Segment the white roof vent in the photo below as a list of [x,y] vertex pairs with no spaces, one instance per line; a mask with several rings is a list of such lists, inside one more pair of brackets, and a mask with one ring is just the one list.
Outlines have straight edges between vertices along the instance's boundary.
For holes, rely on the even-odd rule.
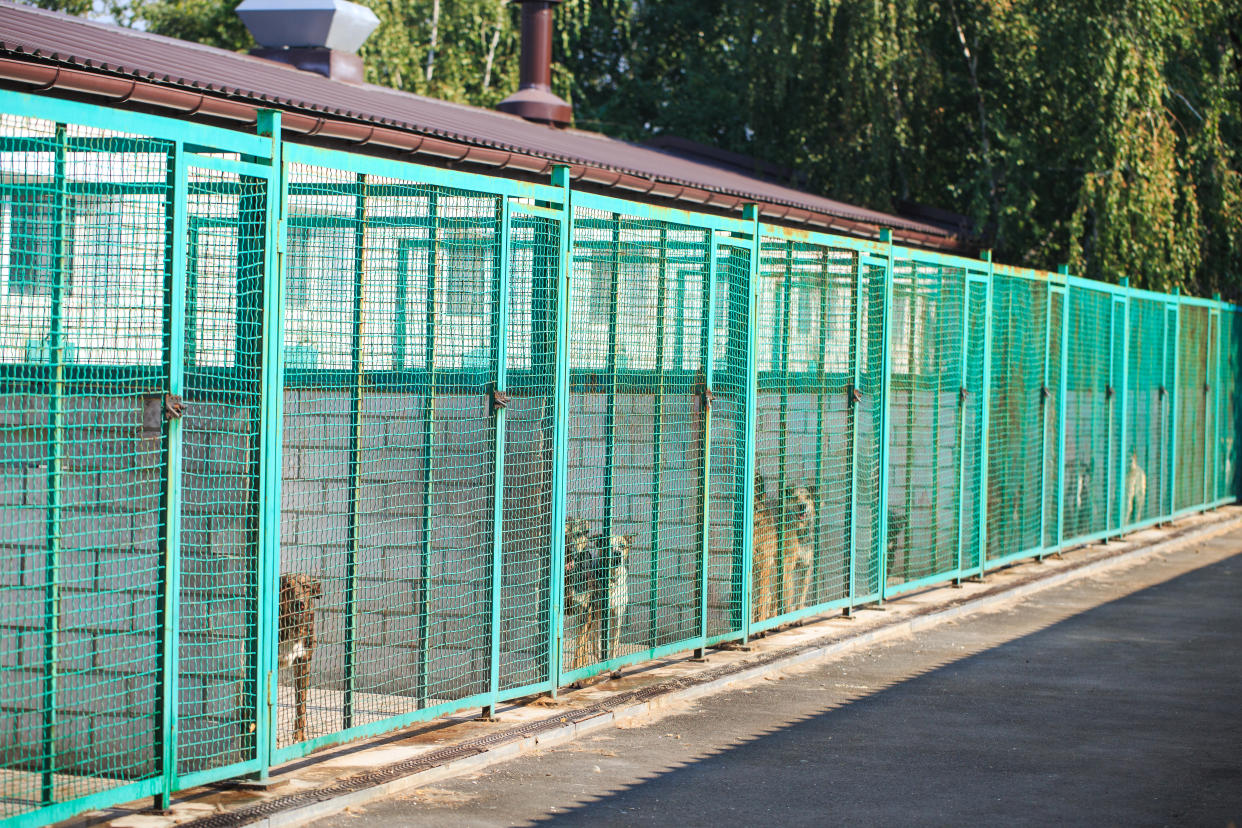
[[355,53],[379,24],[379,19],[369,8],[350,0],[244,0],[235,10],[259,45],[251,54],[282,62],[336,79],[357,83],[362,81],[362,62]]

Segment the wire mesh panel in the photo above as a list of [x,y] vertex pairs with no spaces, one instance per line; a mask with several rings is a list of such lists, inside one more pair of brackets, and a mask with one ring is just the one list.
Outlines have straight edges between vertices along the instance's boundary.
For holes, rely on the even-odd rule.
[[1044,457],[1042,468],[1043,481],[1042,532],[1041,545],[1045,548],[1055,548],[1061,541],[1060,489],[1063,484],[1061,435],[1063,426],[1061,415],[1067,339],[1065,332],[1066,294],[1064,289],[1050,288],[1048,297],[1047,350],[1045,380],[1042,392],[1044,398],[1043,409],[1042,449]]
[[1063,540],[1067,541],[1105,531],[1108,525],[1107,507],[1110,501],[1110,472],[1109,467],[1113,397],[1111,381],[1112,343],[1112,296],[1104,292],[1091,290],[1072,285],[1069,294],[1070,328],[1076,343],[1068,351],[1067,371],[1066,428],[1064,467]]
[[1168,432],[1171,378],[1166,377],[1165,344],[1171,333],[1166,330],[1165,302],[1160,299],[1135,298],[1130,299],[1128,372],[1126,380],[1126,438],[1122,520],[1126,526],[1158,518],[1166,501],[1169,437]]
[[964,358],[965,373],[963,386],[961,467],[962,473],[960,508],[960,570],[969,572],[979,567],[984,541],[983,460],[985,440],[983,409],[985,397],[985,342],[987,333],[988,287],[985,281],[972,277],[967,286],[966,343]]
[[1048,350],[1048,312],[1049,294],[1047,282],[997,274],[993,281],[992,316],[992,361],[988,447],[988,558],[996,561],[1042,547],[1043,477],[1046,449],[1045,431],[1050,399],[1045,373]]
[[123,786],[159,774],[160,660],[163,483],[167,472],[167,429],[142,430],[144,402],[168,391],[164,331],[170,231],[171,142],[4,114],[0,122],[0,497],[4,519],[0,527],[0,820]]
[[882,557],[880,492],[882,472],[884,356],[885,300],[887,267],[883,262],[869,258],[860,260],[861,277],[857,300],[857,323],[853,347],[856,354],[859,398],[854,407],[856,443],[854,459],[855,513],[854,532],[854,603],[876,599],[880,594]]
[[1217,431],[1218,471],[1216,499],[1235,498],[1238,493],[1237,435],[1239,396],[1238,385],[1239,357],[1242,346],[1242,326],[1239,322],[1239,313],[1226,307],[1221,314],[1221,387],[1217,402],[1220,414]]
[[190,169],[187,200],[186,313],[181,542],[180,642],[178,652],[178,773],[223,767],[256,758],[258,687],[258,494],[264,245],[266,226],[266,181],[232,173]]
[[710,230],[584,208],[575,208],[574,267],[571,276],[569,471],[566,511],[567,525],[563,669],[572,671],[695,636],[699,628],[698,604],[704,435],[702,391],[705,290],[710,281]]
[[960,483],[960,441],[965,275],[962,269],[899,259],[893,266],[893,300],[890,325],[892,370],[889,409],[890,430],[887,585],[893,587],[957,571]]
[[552,452],[556,355],[555,338],[561,224],[547,218],[517,214],[510,221],[507,366],[510,400],[507,405],[505,442],[502,594],[499,624],[500,690],[533,685],[548,676],[549,592],[552,586],[551,567]]
[[752,621],[759,622],[812,606],[848,599],[854,411],[851,395],[855,360],[857,270],[856,253],[804,243],[765,238],[761,249],[757,307],[759,383],[756,432],[756,519],[760,529],[752,553]]
[[503,217],[501,197],[295,163],[289,173],[289,245],[286,260],[285,383],[279,744],[293,744],[475,696],[489,690],[493,637],[502,636],[500,679],[511,687],[539,669],[529,627],[546,628],[534,582],[547,579],[548,497],[532,487],[550,475],[550,344],[532,334],[533,319],[546,319],[558,238],[544,221],[517,219],[510,233],[511,293],[507,300],[516,317],[508,356],[520,380],[506,428],[515,445],[505,464],[516,478],[504,494],[505,525],[518,531],[505,546],[502,589],[511,599],[497,629],[492,620],[495,436],[493,383],[500,355],[496,353]]
[[1205,307],[1183,303],[1178,308],[1177,415],[1177,428],[1174,478],[1175,482],[1174,509],[1178,511],[1194,507],[1203,502],[1205,475],[1205,433],[1210,385],[1208,379],[1209,342],[1209,310]]
[[709,539],[707,562],[706,628],[709,636],[717,637],[742,631],[745,627],[743,589],[743,517],[750,504],[745,503],[745,474],[748,334],[750,330],[750,249],[718,243],[714,278],[715,314],[711,322],[713,329],[714,368],[710,455]]

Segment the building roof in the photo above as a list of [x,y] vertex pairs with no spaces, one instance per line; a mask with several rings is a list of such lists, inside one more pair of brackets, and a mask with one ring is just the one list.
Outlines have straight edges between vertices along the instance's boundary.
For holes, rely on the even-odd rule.
[[957,247],[963,241],[940,225],[867,209],[805,192],[725,167],[577,129],[560,129],[530,122],[506,113],[443,101],[374,85],[349,84],[264,59],[0,0],[0,57],[77,69],[207,94],[214,97],[385,127],[449,141],[611,171],[619,174],[808,211],[876,227],[887,227],[924,237],[924,246]]

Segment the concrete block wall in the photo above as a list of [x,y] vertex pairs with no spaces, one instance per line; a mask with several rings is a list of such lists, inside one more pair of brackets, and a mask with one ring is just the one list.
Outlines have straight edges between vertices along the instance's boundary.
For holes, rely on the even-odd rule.
[[158,600],[160,573],[160,498],[164,473],[160,441],[140,438],[141,398],[76,396],[63,401],[58,589],[54,603],[49,604],[47,542],[50,445],[48,398],[39,394],[0,394],[0,498],[6,513],[0,528],[0,767],[37,771],[44,751],[42,690],[48,667],[45,635],[52,612],[58,616],[56,720],[52,750],[56,767],[66,772],[134,779],[153,773],[155,765]]

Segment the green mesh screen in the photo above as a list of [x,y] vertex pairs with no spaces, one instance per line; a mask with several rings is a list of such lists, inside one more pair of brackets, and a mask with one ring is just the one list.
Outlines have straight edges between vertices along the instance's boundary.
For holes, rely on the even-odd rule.
[[765,239],[761,250],[757,306],[759,387],[757,403],[755,537],[752,554],[752,621],[759,622],[814,605],[849,597],[854,404],[849,396],[854,384],[857,275],[856,254],[808,244]]
[[162,490],[167,471],[167,429],[145,436],[140,429],[144,400],[167,392],[165,319],[171,190],[168,142],[7,115],[0,118],[0,412],[0,492],[4,513],[0,541],[0,820],[114,788],[158,773],[162,544]]
[[582,668],[696,635],[699,628],[698,603],[705,446],[702,398],[707,317],[703,312],[711,260],[710,233],[702,229],[579,208],[575,213],[574,264],[571,279],[569,466],[566,515],[574,530],[567,533],[567,612],[562,650],[564,670]]
[[962,398],[965,273],[960,269],[900,260],[894,264],[890,330],[891,378],[889,413],[891,428],[889,466],[887,581],[891,587],[957,570],[960,484],[959,438]]
[[192,168],[189,172],[186,279],[187,301],[183,434],[180,627],[178,662],[178,771],[182,773],[224,766],[254,758],[258,693],[257,682],[258,493],[262,319],[262,287],[267,183],[234,174]]
[[[285,288],[286,305],[282,573],[309,576],[320,583],[309,664],[283,663],[279,731],[282,745],[305,740],[486,692],[494,668],[501,692],[547,679],[555,308],[560,238],[558,221],[513,213],[504,250],[501,199],[495,196],[299,165],[291,170]],[[496,418],[493,393],[502,357],[507,378],[499,570],[494,566]],[[508,308],[507,353],[498,355],[500,304]],[[508,260],[508,294],[500,297],[502,256]],[[493,629],[492,589],[498,577],[499,612]],[[293,635],[281,642],[282,654],[296,647]]]
[[1207,413],[1210,388],[1208,373],[1210,344],[1209,339],[1209,311],[1205,307],[1183,304],[1178,309],[1178,328],[1177,387],[1178,391],[1176,449],[1174,457],[1174,510],[1190,509],[1203,501],[1205,482],[1205,439],[1208,417]]
[[854,599],[856,603],[872,599],[880,594],[882,553],[880,539],[884,531],[881,527],[882,510],[879,506],[882,465],[884,370],[884,318],[886,283],[885,266],[865,260],[861,265],[861,289],[856,298],[858,323],[853,348],[855,354],[860,399],[855,404],[855,514],[853,535],[855,547],[854,574]]
[[1217,429],[1218,475],[1216,496],[1220,499],[1236,497],[1239,490],[1237,482],[1238,467],[1236,438],[1239,400],[1238,393],[1239,350],[1242,346],[1242,325],[1239,321],[1239,314],[1227,309],[1221,313],[1221,388],[1217,399],[1220,416]]
[[1065,348],[1068,344],[1064,329],[1066,318],[1066,301],[1065,290],[1048,289],[1047,350],[1044,384],[1041,389],[1043,426],[1041,450],[1044,456],[1042,467],[1042,520],[1043,530],[1041,543],[1046,548],[1056,547],[1060,541],[1059,510],[1062,470],[1060,436],[1062,431],[1061,406],[1065,368]]
[[962,405],[961,456],[962,482],[961,487],[960,522],[961,547],[960,566],[962,570],[973,570],[978,567],[983,548],[984,515],[983,486],[983,456],[985,436],[983,415],[985,376],[985,348],[987,316],[987,285],[985,281],[972,279],[968,282],[967,303],[964,395]]
[[1110,468],[1111,414],[1114,394],[1111,383],[1112,315],[1112,296],[1106,293],[1074,288],[1069,297],[1070,329],[1075,344],[1068,349],[1067,374],[1064,474],[1063,535],[1065,541],[1101,532],[1107,528],[1107,511],[1110,500]]
[[716,253],[715,290],[712,346],[714,359],[712,385],[715,396],[711,414],[709,526],[707,568],[707,634],[714,636],[743,630],[744,616],[742,556],[745,481],[748,334],[750,329],[749,293],[751,284],[750,250],[718,243]]
[[1047,391],[1046,372],[1049,290],[1046,282],[999,274],[993,280],[992,315],[992,343],[987,518],[988,558],[998,559],[1042,546],[1043,477],[1046,451],[1045,430],[1051,399]]
[[[1242,327],[1232,306],[1063,280],[972,264],[895,247],[892,262],[847,239],[768,228],[756,244],[742,225],[643,207],[575,208],[570,262],[560,261],[568,215],[552,191],[367,158],[339,164],[291,146],[284,192],[270,193],[251,156],[33,118],[0,114],[0,750],[0,820],[67,803],[87,810],[153,791],[161,774],[224,778],[361,733],[548,688],[555,674],[573,678],[849,603],[858,604],[1202,507],[1238,493],[1237,378]],[[275,717],[267,734],[259,670],[276,657]],[[89,118],[90,109],[49,99],[49,118]],[[279,537],[260,545],[261,517],[279,513]],[[565,546],[554,550],[552,512],[564,505]],[[566,411],[564,457],[553,448],[557,406]],[[256,139],[193,127],[228,147]],[[280,504],[261,502],[280,465]],[[553,503],[556,472],[565,472],[565,504]],[[567,320],[570,339],[558,354],[557,329]],[[176,718],[176,741],[162,729],[166,711]],[[7,108],[30,104],[3,92]],[[549,615],[563,591],[563,617]]]
[[1169,392],[1171,377],[1166,376],[1166,348],[1172,332],[1166,330],[1166,304],[1161,300],[1132,298],[1129,307],[1129,353],[1126,395],[1126,436],[1123,491],[1123,523],[1129,525],[1147,521],[1163,514],[1162,504],[1167,502],[1169,458]]

